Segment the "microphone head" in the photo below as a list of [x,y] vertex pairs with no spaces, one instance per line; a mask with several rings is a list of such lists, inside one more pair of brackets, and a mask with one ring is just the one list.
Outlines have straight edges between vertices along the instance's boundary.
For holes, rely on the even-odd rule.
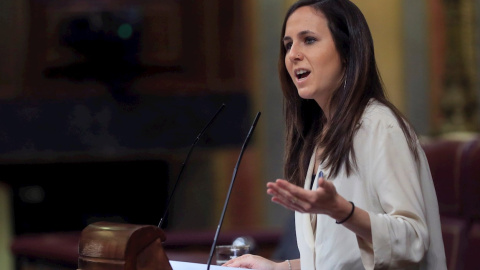
[[235,246],[248,245],[249,247],[249,253],[254,254],[256,250],[256,243],[254,239],[252,237],[248,236],[240,236],[233,240],[232,245]]

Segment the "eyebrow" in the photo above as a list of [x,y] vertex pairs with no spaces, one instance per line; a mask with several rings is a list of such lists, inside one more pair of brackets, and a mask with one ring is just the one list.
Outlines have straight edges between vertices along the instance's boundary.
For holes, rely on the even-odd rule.
[[[308,30],[304,30],[300,32],[296,35],[299,36],[304,36],[309,34],[313,34],[315,32]],[[289,41],[293,39],[289,36],[285,36],[283,39],[284,43],[285,41]]]

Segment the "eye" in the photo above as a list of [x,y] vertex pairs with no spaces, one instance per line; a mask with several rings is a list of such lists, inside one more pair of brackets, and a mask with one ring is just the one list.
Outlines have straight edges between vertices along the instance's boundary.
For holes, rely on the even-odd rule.
[[312,44],[317,41],[317,39],[313,37],[306,37],[305,39],[305,43],[308,44]]
[[288,51],[290,50],[292,46],[292,42],[287,42],[285,43],[284,44],[285,50]]

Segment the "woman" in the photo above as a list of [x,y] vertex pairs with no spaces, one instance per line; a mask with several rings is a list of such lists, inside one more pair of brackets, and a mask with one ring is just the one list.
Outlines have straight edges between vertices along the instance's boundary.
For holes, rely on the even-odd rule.
[[350,0],[301,0],[292,5],[286,15],[282,30],[281,55],[279,70],[283,90],[287,132],[285,174],[287,180],[277,179],[274,183],[267,183],[267,193],[272,196],[272,201],[295,211],[297,241],[301,259],[276,263],[255,255],[245,255],[227,262],[224,266],[263,269],[446,269],[446,264],[436,195],[426,158],[413,129],[399,111],[387,100],[376,64],[372,38],[366,21],[360,10]]

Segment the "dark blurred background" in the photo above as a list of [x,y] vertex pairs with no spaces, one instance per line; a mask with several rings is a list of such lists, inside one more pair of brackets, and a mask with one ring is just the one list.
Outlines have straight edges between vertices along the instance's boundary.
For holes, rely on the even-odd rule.
[[[23,24],[27,29],[21,88],[9,93],[4,93],[1,106],[0,166],[8,177],[2,180],[13,189],[14,234],[64,230],[80,230],[94,220],[111,219],[140,224],[156,224],[165,208],[166,200],[179,172],[179,163],[198,134],[222,104],[227,106],[197,144],[197,159],[203,155],[211,159],[219,149],[240,149],[252,118],[252,102],[247,90],[243,65],[246,53],[242,32],[241,1],[206,3],[194,1],[29,1]],[[68,205],[61,215],[54,210],[59,204]],[[207,213],[199,224],[206,226],[211,222]],[[186,169],[192,173],[196,166],[188,164]],[[201,173],[203,179],[209,174]],[[218,16],[225,13],[231,16]]]

